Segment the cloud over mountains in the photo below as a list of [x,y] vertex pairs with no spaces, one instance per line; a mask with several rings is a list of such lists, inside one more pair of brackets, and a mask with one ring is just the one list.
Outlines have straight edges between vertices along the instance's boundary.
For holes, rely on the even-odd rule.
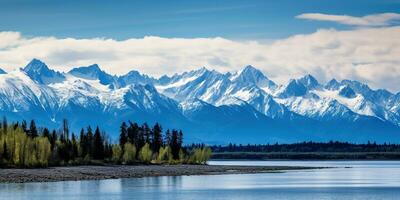
[[[326,81],[332,78],[345,79],[354,79],[366,82],[374,88],[385,88],[396,92],[400,90],[400,36],[400,25],[390,27],[380,27],[349,30],[322,29],[310,34],[301,34],[267,43],[256,41],[236,41],[219,37],[213,38],[166,38],[150,36],[142,38],[134,38],[126,40],[117,40],[105,38],[93,38],[85,39],[45,37],[29,37],[17,32],[0,32],[0,67],[9,70],[22,66],[33,57],[45,60],[56,69],[62,71],[68,71],[71,66],[80,66],[98,63],[108,72],[114,74],[122,74],[135,69],[154,76],[169,74],[190,70],[203,66],[224,72],[238,69],[242,66],[250,64],[257,66],[274,81],[281,83],[291,78],[307,74],[314,74],[319,80]],[[387,20],[375,20],[365,17],[366,20],[376,24],[386,24]],[[361,24],[365,22],[353,20],[352,24]]]

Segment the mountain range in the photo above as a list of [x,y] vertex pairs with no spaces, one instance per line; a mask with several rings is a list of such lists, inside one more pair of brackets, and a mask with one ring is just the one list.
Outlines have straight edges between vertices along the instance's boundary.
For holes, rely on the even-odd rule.
[[0,114],[14,121],[35,119],[37,124],[55,128],[59,127],[64,118],[68,119],[72,130],[76,132],[82,127],[99,125],[114,139],[118,138],[118,130],[121,122],[130,120],[151,123],[160,122],[165,128],[181,128],[185,134],[185,142],[201,142],[217,144],[224,144],[229,142],[244,143],[285,143],[303,141],[322,141],[337,140],[353,142],[362,142],[371,141],[396,143],[400,141],[400,93],[395,94],[383,89],[373,90],[368,85],[352,80],[332,80],[325,84],[320,83],[310,75],[291,80],[285,85],[276,84],[255,67],[247,66],[236,72],[222,73],[204,68],[173,75],[156,78],[133,71],[121,76],[108,74],[96,64],[74,68],[66,73],[53,70],[40,60],[34,59],[24,67],[7,73],[0,69]]

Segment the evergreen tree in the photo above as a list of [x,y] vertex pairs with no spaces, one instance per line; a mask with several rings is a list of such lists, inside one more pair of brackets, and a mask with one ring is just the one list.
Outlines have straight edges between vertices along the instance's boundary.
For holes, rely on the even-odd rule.
[[54,130],[53,129],[50,142],[51,146],[51,150],[54,150],[56,145],[57,137],[56,131]]
[[145,123],[142,125],[143,128],[145,143],[150,144],[151,142],[151,130],[148,125],[149,124]]
[[135,123],[129,122],[130,126],[128,128],[128,142],[129,142],[134,145],[136,146],[140,145],[138,143],[138,136],[139,128],[137,124],[138,123]]
[[93,146],[93,134],[91,126],[88,126],[87,131],[87,139],[88,143],[87,144],[88,155],[91,157],[93,157],[94,152],[93,151],[94,147]]
[[31,137],[34,138],[38,136],[38,133],[36,125],[34,120],[31,120],[29,132]]
[[171,143],[170,145],[173,157],[174,161],[175,160],[179,159],[179,155],[180,147],[178,139],[178,131],[174,129],[172,130]]
[[78,144],[74,133],[72,133],[71,140],[72,149],[71,150],[71,155],[72,153],[71,157],[73,160],[77,158],[78,156]]
[[27,123],[24,119],[21,124],[21,127],[26,134],[28,134]]
[[183,134],[182,130],[179,130],[178,137],[178,143],[179,149],[181,149],[183,144]]
[[88,142],[87,135],[86,137],[83,127],[80,132],[80,157],[84,158],[88,153]]
[[104,145],[102,137],[100,132],[99,127],[96,127],[95,133],[94,136],[94,152],[93,157],[96,159],[104,159]]
[[156,123],[153,128],[152,132],[153,134],[152,147],[152,151],[155,152],[159,152],[159,150],[163,143],[162,136],[162,130],[161,126],[157,123]]
[[165,134],[165,138],[164,141],[166,146],[170,146],[171,142],[171,133],[169,129],[168,128]]
[[142,126],[138,128],[138,134],[137,145],[137,149],[141,149],[144,145],[145,143],[145,132],[143,128],[143,126]]
[[123,150],[125,143],[126,143],[128,139],[127,138],[127,126],[125,122],[124,121],[121,125],[120,129],[120,133],[119,144]]
[[65,140],[69,140],[69,130],[68,121],[65,119],[63,119],[63,136]]
[[45,128],[44,127],[42,134],[43,137],[46,137],[50,142],[51,138],[49,129]]

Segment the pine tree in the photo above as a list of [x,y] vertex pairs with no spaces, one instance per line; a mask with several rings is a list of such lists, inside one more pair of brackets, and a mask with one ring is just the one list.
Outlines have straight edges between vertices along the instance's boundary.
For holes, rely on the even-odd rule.
[[84,158],[87,154],[88,153],[87,149],[88,145],[88,141],[87,136],[86,137],[83,127],[80,132],[80,157]]
[[69,140],[69,130],[68,121],[65,119],[63,119],[63,136],[65,140]]
[[127,135],[127,126],[125,122],[124,121],[121,125],[120,129],[120,133],[119,144],[123,150],[125,144],[127,141],[128,140]]
[[142,126],[143,128],[145,143],[150,144],[151,142],[151,131],[147,123],[144,123]]
[[50,137],[50,133],[49,129],[45,128],[44,128],[42,133],[43,137],[46,137],[50,142],[51,138],[50,140],[51,135]]
[[88,126],[87,131],[87,141],[88,141],[87,145],[88,155],[91,157],[93,157],[94,152],[93,151],[94,147],[93,149],[93,134],[91,126]]
[[52,133],[50,142],[51,146],[51,147],[52,152],[55,148],[56,147],[57,135],[55,130],[53,130]]
[[172,144],[170,144],[173,157],[174,161],[175,160],[179,159],[179,152],[180,148],[178,138],[178,131],[174,129],[172,130],[171,143]]
[[139,129],[137,123],[135,123],[129,122],[130,126],[128,128],[128,142],[129,142],[134,145],[137,146],[138,146],[138,133]]
[[71,140],[72,149],[70,150],[72,151],[71,154],[72,154],[71,157],[73,160],[77,158],[78,156],[78,146],[77,141],[75,137],[75,135],[76,134],[72,133]]
[[24,119],[21,124],[21,127],[26,134],[28,134],[27,123]]
[[104,145],[102,137],[100,132],[99,127],[96,127],[95,133],[94,136],[94,153],[93,157],[96,159],[104,159]]
[[165,138],[164,141],[166,146],[170,146],[171,142],[171,133],[169,129],[168,128],[165,134]]
[[145,132],[143,128],[143,126],[139,127],[138,130],[137,149],[141,149],[144,146],[145,142],[145,135],[144,131]]
[[179,130],[178,137],[178,143],[179,149],[181,149],[183,144],[183,134],[182,130]]
[[153,133],[152,150],[154,152],[159,152],[159,150],[163,143],[162,136],[162,130],[161,126],[157,123],[156,123],[153,128],[152,133]]
[[38,133],[36,125],[34,120],[31,120],[29,132],[31,137],[34,138],[38,136]]

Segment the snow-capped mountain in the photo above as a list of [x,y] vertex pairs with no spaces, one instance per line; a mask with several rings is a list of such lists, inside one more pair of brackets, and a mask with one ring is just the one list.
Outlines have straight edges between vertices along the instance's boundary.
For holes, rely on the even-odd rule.
[[72,69],[67,74],[51,70],[46,64],[34,58],[26,67],[7,73],[0,70],[0,113],[12,120],[34,119],[40,124],[57,128],[64,117],[69,119],[72,129],[76,131],[80,128],[89,125],[99,125],[116,139],[118,132],[118,127],[121,121],[131,120],[153,123],[159,121],[167,128],[183,128],[187,142],[212,142],[216,143],[237,142],[245,143],[282,142],[291,142],[309,140],[325,141],[330,140],[343,140],[357,142],[373,141],[388,142],[400,139],[400,93],[393,94],[385,90],[373,90],[366,85],[356,81],[346,80],[338,81],[334,79],[325,84],[321,84],[312,75],[290,80],[286,85],[278,85],[266,77],[262,72],[251,66],[247,66],[236,72],[222,73],[204,68],[170,76],[163,76],[158,79],[133,71],[121,76],[111,75],[104,71],[96,64]]

